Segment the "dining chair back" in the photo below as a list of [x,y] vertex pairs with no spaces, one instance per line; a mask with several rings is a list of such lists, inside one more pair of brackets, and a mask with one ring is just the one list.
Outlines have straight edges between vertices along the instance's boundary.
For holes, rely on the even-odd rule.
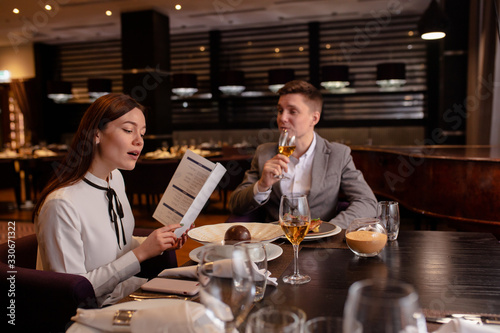
[[148,212],[153,212],[160,200],[177,168],[178,161],[164,160],[141,160],[136,163],[135,169],[130,171],[124,170],[121,171],[125,182],[126,192],[131,205],[141,208],[144,206],[144,201]]
[[4,305],[7,310],[6,324],[9,332],[64,332],[71,323],[70,319],[76,312],[76,308],[97,308],[97,303],[94,290],[89,280],[82,276],[70,274],[36,270],[37,244],[36,234],[32,234],[21,238],[0,244],[0,280],[1,289],[7,294]]

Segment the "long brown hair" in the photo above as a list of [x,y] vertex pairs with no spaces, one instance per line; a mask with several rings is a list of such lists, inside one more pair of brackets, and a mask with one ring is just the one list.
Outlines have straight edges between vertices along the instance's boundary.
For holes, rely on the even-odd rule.
[[115,93],[111,93],[99,98],[87,109],[73,138],[72,143],[67,154],[61,162],[57,162],[52,166],[55,172],[48,184],[42,192],[33,212],[33,222],[45,200],[49,194],[56,190],[70,185],[82,179],[89,169],[94,158],[96,149],[96,142],[95,137],[98,130],[104,130],[109,122],[119,118],[133,109],[138,107],[145,115],[145,108],[131,97],[127,95]]

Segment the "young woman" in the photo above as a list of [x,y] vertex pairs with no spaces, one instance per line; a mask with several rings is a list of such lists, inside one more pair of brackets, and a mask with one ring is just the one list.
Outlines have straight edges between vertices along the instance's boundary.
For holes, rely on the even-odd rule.
[[133,237],[134,219],[125,191],[125,185],[119,169],[133,170],[143,148],[143,139],[146,129],[144,107],[128,96],[121,94],[108,94],[96,100],[84,114],[69,151],[63,162],[59,166],[53,179],[42,193],[33,214],[38,242],[37,269],[84,275],[93,285],[99,306],[111,304],[129,294],[147,281],[134,275],[140,272],[140,263],[167,250],[179,249],[187,239],[185,234],[178,240],[173,231],[181,225],[166,226],[155,230],[141,243]]

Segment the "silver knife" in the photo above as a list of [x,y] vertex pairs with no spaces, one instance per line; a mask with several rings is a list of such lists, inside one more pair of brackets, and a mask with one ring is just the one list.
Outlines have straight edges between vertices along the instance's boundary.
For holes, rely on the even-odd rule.
[[480,325],[485,324],[489,324],[500,325],[500,316],[485,316],[470,314],[452,314],[444,317],[426,317],[426,321],[434,323],[438,323],[443,324],[449,323],[452,319],[457,318],[461,318],[465,320],[473,321]]
[[448,316],[454,318],[463,318],[463,319],[475,321],[479,322],[483,324],[493,324],[500,325],[500,316],[487,316],[471,314],[452,314]]

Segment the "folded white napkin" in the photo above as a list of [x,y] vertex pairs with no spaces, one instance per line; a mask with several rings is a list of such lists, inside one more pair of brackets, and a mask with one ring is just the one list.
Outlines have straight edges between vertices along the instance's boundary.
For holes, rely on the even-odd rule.
[[456,318],[441,326],[435,333],[500,333],[500,325],[481,325],[477,324],[473,321],[463,319],[459,318]]
[[[166,269],[159,273],[158,276],[176,276],[193,278],[197,278],[197,266],[189,266],[173,268]],[[230,278],[232,277],[232,259],[224,259],[215,262],[213,270],[215,275],[219,277]],[[271,273],[263,269],[259,270],[256,264],[252,262],[252,266],[257,276],[261,276],[267,278],[267,284],[269,285],[278,286],[277,278],[271,277]]]
[[[113,332],[130,332],[134,333],[153,332],[183,332],[196,333],[200,332],[215,331],[211,325],[206,325],[208,320],[205,314],[205,307],[198,303],[183,301],[178,301],[156,307],[146,308],[137,310],[132,314],[129,325],[121,326],[113,325],[114,320],[117,310],[108,308],[96,309],[77,309],[77,314],[70,319],[80,324],[104,331]],[[128,304],[124,304],[123,310],[127,309]]]

